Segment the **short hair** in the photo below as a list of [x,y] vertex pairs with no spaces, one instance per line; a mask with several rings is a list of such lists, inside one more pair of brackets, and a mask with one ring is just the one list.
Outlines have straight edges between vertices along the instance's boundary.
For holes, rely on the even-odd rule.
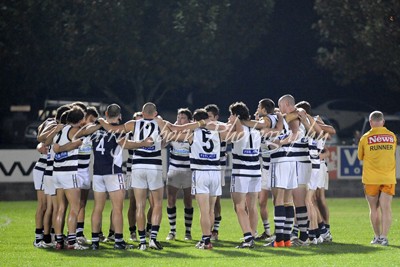
[[180,108],[179,110],[178,108],[177,114],[182,114],[186,115],[189,121],[192,120],[192,112],[187,108]]
[[292,95],[288,94],[287,94],[283,96],[279,99],[279,102],[283,101],[287,101],[290,106],[294,106],[295,104],[295,99]]
[[238,116],[240,120],[249,120],[250,118],[249,110],[247,106],[242,102],[236,102],[232,104],[231,104],[229,108],[230,111],[232,115],[234,115]]
[[268,98],[265,98],[261,100],[260,99],[259,103],[261,106],[261,107],[265,109],[267,113],[273,113],[275,108],[275,105],[274,101]]
[[193,114],[193,118],[195,121],[199,121],[208,119],[208,117],[209,117],[207,112],[206,109],[196,109]]
[[81,108],[84,112],[87,112],[87,107],[84,103],[80,101],[77,101],[71,104],[73,106],[77,106]]
[[67,118],[69,113],[69,109],[62,113],[61,117],[60,115],[60,119],[59,122],[62,124],[67,124]]
[[133,119],[136,120],[139,118],[137,117],[143,117],[143,115],[141,111],[137,111],[139,112],[135,112],[133,115]]
[[108,117],[110,118],[114,118],[118,117],[121,113],[121,109],[119,105],[114,103],[115,104],[110,104],[107,108],[106,110],[107,114]]
[[71,106],[68,104],[64,104],[66,105],[63,105],[58,108],[57,107],[56,114],[56,121],[59,122],[63,123],[64,125],[66,122],[66,117],[64,118],[64,122],[61,122],[61,118],[64,112],[65,112],[71,109]]
[[219,109],[217,105],[215,104],[209,104],[207,105],[203,108],[207,111],[205,112],[210,112],[215,116],[219,115]]
[[66,122],[69,123],[75,124],[79,122],[83,119],[85,115],[83,110],[79,107],[78,106],[74,106],[69,110],[66,118]]
[[148,102],[143,105],[142,112],[144,112],[148,114],[154,114],[157,110],[156,106],[155,104],[151,102]]
[[310,106],[309,102],[305,101],[301,101],[294,106],[300,108],[301,108],[305,110],[307,114],[310,114],[311,116],[311,104]]
[[96,108],[97,107],[92,106],[88,106],[90,107],[87,107],[86,114],[85,118],[89,117],[91,115],[96,118],[100,117],[99,116],[99,114]]
[[373,111],[369,116],[369,120],[376,122],[380,122],[384,120],[384,116],[382,112],[380,111]]

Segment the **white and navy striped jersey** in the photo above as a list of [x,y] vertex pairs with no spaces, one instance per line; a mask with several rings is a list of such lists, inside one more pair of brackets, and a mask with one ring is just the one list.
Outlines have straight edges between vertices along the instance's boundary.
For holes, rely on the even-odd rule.
[[[78,148],[69,151],[65,151],[58,153],[54,154],[53,173],[57,172],[58,175],[64,175],[77,174],[78,164]],[[72,141],[68,136],[69,131],[72,129],[72,125],[66,125],[54,138],[54,144],[59,144],[57,145],[62,146]]]
[[221,146],[221,142],[219,134],[217,131],[211,131],[204,128],[197,128],[193,133],[193,141],[190,147],[190,166],[192,170],[206,171],[213,170],[221,170],[220,158]]
[[[319,156],[321,152],[324,148],[326,140],[324,137],[318,138],[311,138],[310,136],[309,141],[309,148],[310,160],[312,164],[312,168],[315,169],[319,169],[321,161],[319,157]],[[317,120],[317,117],[314,117],[315,120]]]
[[[291,162],[295,161],[300,162],[310,162],[309,156],[308,145],[308,138],[306,135],[306,131],[304,125],[300,123],[300,125],[296,141],[289,144],[283,145],[278,149],[271,154],[271,162]],[[283,139],[292,134],[292,132],[289,127],[285,120],[283,122],[284,130],[284,134],[280,136],[280,139]]]
[[[271,144],[272,138],[268,136],[262,136],[261,139],[260,152],[262,159],[262,165],[263,169],[268,170],[269,170],[270,163],[271,159],[270,157],[271,151],[271,147],[272,145],[272,148],[275,148],[276,144],[271,145]],[[278,121],[278,116],[275,114],[267,114],[267,117],[271,120],[271,124],[270,128],[275,128]]]
[[93,166],[93,175],[101,175],[122,174],[123,155],[121,146],[117,142],[117,138],[121,137],[117,134],[107,131],[103,128],[102,128],[93,133],[91,137],[93,150],[94,159]]
[[[38,161],[36,163],[34,169],[44,172],[46,168],[47,164],[48,153],[46,154],[41,154]],[[42,127],[45,128],[50,124],[52,123],[56,123],[54,118],[50,118],[45,121],[44,122]]]
[[135,122],[135,126],[133,134],[133,141],[141,141],[149,137],[153,139],[154,143],[153,146],[140,148],[135,150],[132,156],[132,170],[137,169],[143,169],[162,170],[161,145],[162,139],[160,135],[160,131],[157,121],[153,120],[142,119]]
[[34,169],[38,170],[39,171],[44,172],[46,168],[47,164],[47,156],[49,155],[45,154],[40,154],[40,156],[34,167]]
[[80,169],[80,171],[87,171],[89,174],[90,155],[91,157],[92,147],[92,143],[91,138],[90,136],[86,136],[82,141],[82,145],[78,148],[78,169]]
[[324,140],[320,139],[317,139],[309,138],[309,150],[310,160],[312,164],[312,169],[319,169],[321,160],[320,160],[319,156],[321,152],[324,147]]
[[[127,170],[126,168],[126,172],[128,173],[131,173],[132,169],[132,163],[134,151],[133,149],[128,149],[128,157],[126,165]],[[134,133],[130,132],[128,134],[128,140],[132,140],[133,142],[133,134]]]
[[190,160],[189,156],[190,152],[190,146],[188,142],[179,142],[174,141],[170,142],[170,156],[169,169],[172,170],[181,171],[185,171],[190,170]]
[[53,149],[53,145],[49,145],[48,154],[47,152],[46,159],[46,166],[44,172],[44,176],[51,176],[53,175],[53,171],[54,157],[55,153]]
[[259,131],[255,129],[249,127],[243,126],[244,136],[238,140],[232,142],[232,176],[251,177],[261,177],[261,171],[259,159],[259,153],[261,141],[261,136]]
[[226,169],[227,159],[227,152],[226,154],[227,146],[227,142],[223,141],[224,142],[221,142],[220,160],[221,168],[222,170]]

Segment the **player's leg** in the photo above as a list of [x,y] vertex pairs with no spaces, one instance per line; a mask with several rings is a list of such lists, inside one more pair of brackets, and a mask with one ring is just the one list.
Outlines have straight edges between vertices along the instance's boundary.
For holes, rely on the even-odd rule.
[[43,239],[43,231],[44,229],[43,220],[46,208],[46,198],[44,192],[44,171],[42,170],[34,169],[33,172],[33,179],[37,197],[37,206],[35,216],[35,239],[34,243],[33,243],[35,247],[40,247],[41,243]]
[[191,231],[192,224],[193,220],[193,215],[194,211],[192,203],[191,187],[186,187],[188,188],[183,188],[183,193],[184,209],[185,229],[185,240],[192,240]]
[[123,237],[123,208],[125,193],[125,189],[122,189],[118,190],[109,192],[110,199],[112,204],[113,213],[112,214],[112,218],[115,234],[115,241],[114,248],[119,249],[124,249],[126,248],[126,244]]
[[152,197],[150,193],[148,193],[148,199],[149,207],[146,216],[147,220],[146,227],[146,236],[150,238],[152,225],[152,217],[154,202]]
[[145,224],[146,220],[145,213],[146,205],[147,193],[147,189],[138,188],[134,188],[134,194],[136,202],[136,217],[138,232],[139,234],[140,244],[146,245],[146,235]]
[[37,205],[35,217],[35,225],[36,229],[35,230],[35,238],[34,245],[38,247],[40,243],[43,239],[44,221],[44,216],[47,205],[46,202],[46,197],[43,190],[36,190],[37,198]]
[[66,207],[66,201],[65,197],[64,190],[60,188],[56,188],[56,209],[54,210],[55,216],[55,221],[54,225],[56,238],[57,245],[56,243],[56,249],[63,249],[64,247],[63,230],[63,226],[64,218]]
[[381,219],[379,197],[379,191],[375,189],[377,188],[375,186],[365,185],[364,187],[366,198],[367,201],[369,206],[370,212],[370,220],[374,233],[374,238],[371,242],[371,244],[378,244],[379,242],[379,238],[382,232],[381,231]]
[[99,247],[100,237],[99,237],[101,229],[102,215],[107,197],[106,192],[98,192],[94,191],[94,205],[91,218],[92,230],[92,244],[91,248],[96,251]]
[[137,241],[136,230],[136,203],[133,189],[129,189],[128,192],[129,197],[129,201],[128,214],[127,212],[129,226],[130,236],[130,240],[135,241]]
[[168,184],[167,187],[167,214],[170,227],[170,230],[168,235],[166,239],[169,240],[175,240],[176,234],[176,220],[177,216],[176,207],[177,194],[179,190],[180,189],[170,184]]
[[80,197],[81,189],[79,188],[73,188],[69,189],[65,189],[65,195],[70,206],[69,211],[67,223],[68,231],[68,248],[76,248],[79,247],[75,245],[76,241],[76,234],[77,218],[80,208]]
[[151,192],[151,196],[153,200],[152,221],[151,219],[152,224],[150,240],[149,247],[154,249],[159,250],[163,249],[161,245],[157,240],[157,236],[159,231],[162,218],[162,208],[163,196],[164,188],[162,185],[162,187],[149,191]]
[[86,245],[87,243],[87,241],[84,235],[84,228],[85,214],[85,210],[87,202],[89,191],[89,189],[81,189],[80,209],[78,214],[77,221],[77,225],[76,232],[77,242],[82,245]]
[[[392,214],[391,205],[394,192],[393,188],[393,192],[388,192],[382,191],[379,197],[379,203],[381,210],[382,220],[381,218],[382,230],[380,237],[381,241],[381,245],[383,245],[387,246],[389,243],[388,244],[388,239],[387,237],[391,226],[392,220]],[[391,185],[394,189],[395,185]]]

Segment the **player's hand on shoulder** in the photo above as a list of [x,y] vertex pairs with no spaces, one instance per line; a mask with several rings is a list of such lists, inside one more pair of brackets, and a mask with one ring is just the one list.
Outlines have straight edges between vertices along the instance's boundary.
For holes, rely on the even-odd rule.
[[152,137],[148,137],[142,141],[143,147],[149,147],[154,145],[154,141]]
[[44,143],[39,143],[37,146],[37,151],[41,154],[47,154],[48,152],[48,148],[45,144],[44,146]]
[[102,125],[106,124],[106,120],[103,118],[99,118],[97,119],[98,123],[100,123]]
[[59,124],[57,124],[56,127],[56,132],[57,132],[61,131],[64,127],[65,125],[61,123]]

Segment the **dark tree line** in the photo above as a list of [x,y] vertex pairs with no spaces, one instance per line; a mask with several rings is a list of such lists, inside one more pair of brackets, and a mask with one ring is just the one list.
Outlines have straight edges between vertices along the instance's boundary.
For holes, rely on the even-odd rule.
[[[36,100],[46,97],[75,96],[101,96],[120,103],[132,111],[136,110],[146,101],[158,102],[171,91],[186,88],[205,90],[215,89],[228,75],[232,67],[233,60],[244,58],[254,49],[260,45],[259,40],[268,31],[268,19],[273,9],[273,0],[256,0],[252,1],[232,0],[207,1],[195,0],[168,1],[160,0],[61,0],[57,1],[43,0],[2,0],[0,4],[0,80],[1,92],[10,99]],[[4,105],[7,100],[2,97],[0,101]]]
[[353,81],[361,81],[370,75],[374,75],[379,77],[383,77],[386,82],[386,86],[394,90],[400,91],[400,1],[396,0],[380,0],[376,1],[362,0],[357,1],[343,0],[316,0],[314,8],[320,16],[320,20],[313,27],[319,31],[322,45],[318,52],[318,62],[323,66],[331,70],[340,84],[347,84]]

